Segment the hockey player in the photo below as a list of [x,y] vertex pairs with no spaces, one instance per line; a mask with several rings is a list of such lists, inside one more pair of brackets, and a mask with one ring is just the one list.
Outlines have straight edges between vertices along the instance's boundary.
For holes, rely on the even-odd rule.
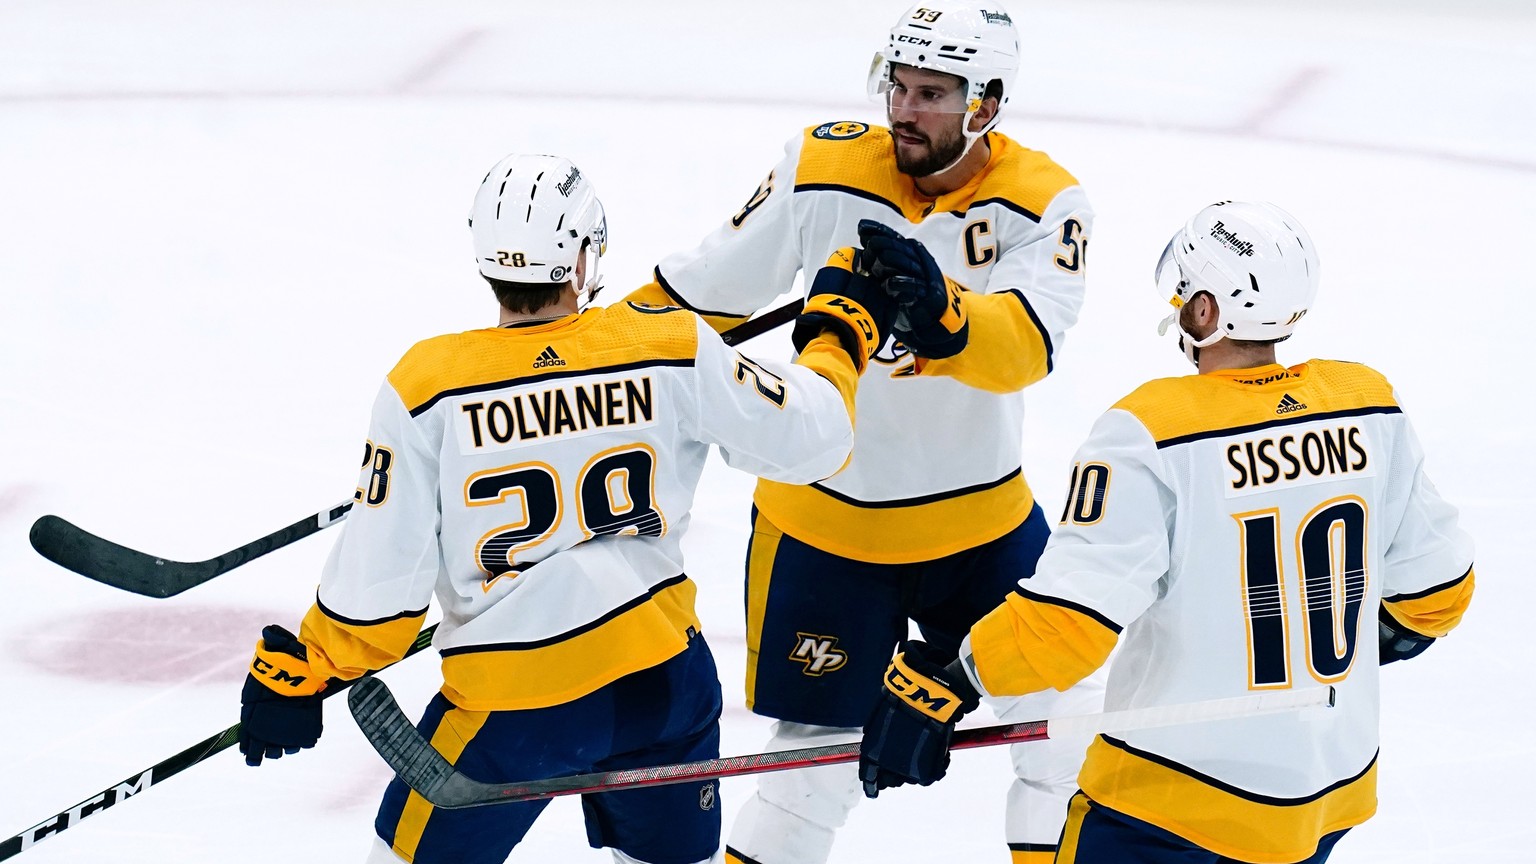
[[[1078,181],[1049,158],[995,131],[1001,110],[1012,98],[1020,44],[1012,18],[996,4],[941,0],[911,8],[891,28],[867,82],[888,113],[889,129],[846,120],[810,127],[787,143],[786,155],[738,212],[693,250],[665,258],[638,299],[686,306],[723,329],[790,289],[797,271],[813,274],[833,249],[853,243],[860,218],[880,219],[898,229],[869,246],[904,305],[894,335],[861,383],[856,412],[859,432],[850,466],[835,478],[805,487],[765,480],[758,485],[746,577],[747,701],[752,711],[775,719],[770,750],[853,741],[872,707],[878,679],[912,619],[932,644],[953,653],[970,626],[1031,570],[1050,530],[1021,471],[1022,390],[1047,375],[1083,301],[1087,246],[1093,214]],[[852,765],[763,775],[730,832],[727,854],[742,864],[814,864],[827,860],[835,833],[861,796]],[[1017,864],[1050,860],[1087,739],[1015,751],[1020,780],[1009,793],[1007,838]],[[1097,679],[1068,695],[1048,694],[994,710],[1019,719],[1100,710]]]
[[[849,458],[856,377],[880,342],[895,308],[856,267],[852,250],[838,250],[816,279],[817,292],[794,326],[797,364],[758,363],[730,349],[694,314],[675,308],[626,303],[584,310],[606,242],[605,214],[586,177],[565,158],[513,155],[491,168],[474,201],[470,221],[477,264],[500,302],[500,326],[426,340],[411,348],[388,376],[376,399],[354,511],[325,568],[314,604],[295,636],[275,624],[264,629],[242,696],[240,748],[251,765],[314,745],[321,731],[320,695],[332,679],[353,679],[401,658],[423,624],[434,590],[443,616],[435,638],[445,680],[418,727],[436,748],[471,777],[512,781],[717,757],[720,685],[694,609],[695,588],[684,572],[680,543],[709,444],[717,445],[728,464],[788,483],[811,482],[835,473]],[[716,782],[584,796],[590,843],[611,848],[617,861],[674,864],[712,859],[719,849],[720,819]],[[438,811],[396,779],[389,784],[377,816],[373,862],[488,864],[504,860],[548,802]]]
[[1318,283],[1318,258],[1299,222],[1273,205],[1225,202],[1200,210],[1170,242],[1156,270],[1159,288],[1172,299],[1181,344],[1200,374],[1151,381],[1121,400],[1099,420],[1075,457],[1066,508],[1034,575],[972,628],[957,660],[918,641],[902,646],[865,733],[860,773],[869,794],[903,782],[931,783],[945,773],[949,732],[980,694],[1020,693],[1069,686],[1101,664],[1117,642],[1125,643],[1108,679],[1107,708],[1119,710],[1228,697],[1324,682],[1337,689],[1337,706],[1318,715],[1279,714],[1099,736],[1089,748],[1056,861],[1142,864],[1324,861],[1341,835],[1376,811],[1379,665],[1414,656],[1458,624],[1473,592],[1472,544],[1424,472],[1424,454],[1389,382],[1365,365],[1316,359],[1288,368],[1276,364],[1275,347],[1310,309]]

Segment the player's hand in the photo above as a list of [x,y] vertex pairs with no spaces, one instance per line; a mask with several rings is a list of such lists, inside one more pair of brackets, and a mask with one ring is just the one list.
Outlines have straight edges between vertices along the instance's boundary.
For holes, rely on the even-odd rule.
[[979,694],[958,664],[942,665],[947,656],[921,641],[904,642],[886,672],[880,698],[865,727],[860,752],[859,774],[866,797],[875,798],[881,789],[912,783],[926,786],[942,778],[948,769],[950,736],[960,719],[979,704]]
[[856,367],[861,373],[869,359],[881,348],[890,332],[896,313],[896,303],[870,276],[862,250],[843,248],[835,251],[814,278],[805,308],[794,324],[791,339],[797,351],[802,351],[808,342],[825,331],[836,333],[853,359]]
[[870,261],[871,274],[899,306],[894,328],[897,339],[918,356],[933,359],[942,359],[959,353],[968,341],[968,321],[961,298],[962,290],[955,282],[946,278],[931,255],[922,244],[878,222],[868,219],[859,221],[858,230],[861,242]]
[[265,627],[242,692],[241,722],[238,737],[238,746],[248,765],[259,766],[264,758],[275,759],[315,745],[322,732],[322,693],[327,683],[317,678],[309,666],[305,646],[291,633],[277,624]]
[[1378,619],[1379,651],[1379,664],[1383,666],[1396,661],[1412,659],[1427,649],[1436,639],[1415,632],[1398,622],[1391,614],[1383,603],[1379,608]]

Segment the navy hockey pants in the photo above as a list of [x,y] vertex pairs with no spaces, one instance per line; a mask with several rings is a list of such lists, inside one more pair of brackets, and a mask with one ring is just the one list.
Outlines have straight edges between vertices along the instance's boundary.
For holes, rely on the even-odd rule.
[[[418,728],[446,758],[470,778],[486,782],[507,782],[718,758],[721,692],[713,658],[702,636],[695,636],[683,652],[656,666],[634,673],[570,702],[541,709],[487,712],[458,709],[439,692],[429,704]],[[590,845],[611,848],[650,864],[686,864],[709,858],[718,849],[721,826],[718,781],[712,780],[581,796]],[[396,777],[388,785],[374,825],[379,836],[414,864],[501,864],[530,828],[549,800],[449,810],[434,808]]]
[[[1194,864],[1241,864],[1240,860],[1223,856],[1200,847],[1170,832],[1095,802],[1080,791],[1071,800],[1068,807],[1068,817],[1058,849],[1056,864]],[[1328,858],[1335,844],[1349,829],[1322,836],[1314,854],[1294,864],[1323,864]]]

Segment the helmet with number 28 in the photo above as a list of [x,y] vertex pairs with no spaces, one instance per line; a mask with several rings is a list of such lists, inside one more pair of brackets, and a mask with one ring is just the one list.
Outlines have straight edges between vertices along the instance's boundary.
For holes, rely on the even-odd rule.
[[512,154],[499,161],[485,177],[476,194],[469,217],[475,255],[480,272],[490,278],[516,283],[555,284],[575,279],[578,260],[585,256],[584,283],[576,286],[582,308],[599,289],[598,260],[606,252],[607,230],[604,210],[590,182],[570,160],[557,156]]
[[964,106],[942,110],[964,112],[963,132],[968,138],[975,139],[996,125],[996,116],[982,129],[973,132],[968,129],[971,117],[981,106],[990,81],[1000,82],[999,111],[1008,101],[1019,63],[1019,35],[1010,16],[999,5],[940,1],[912,7],[891,27],[886,45],[877,52],[869,70],[868,89],[871,95],[885,99],[892,82],[892,66],[903,65],[955,75],[965,80]]

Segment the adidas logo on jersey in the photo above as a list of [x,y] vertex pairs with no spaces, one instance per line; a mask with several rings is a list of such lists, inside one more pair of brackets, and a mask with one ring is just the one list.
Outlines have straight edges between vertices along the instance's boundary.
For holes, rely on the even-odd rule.
[[1276,411],[1277,415],[1283,415],[1299,411],[1306,410],[1308,406],[1287,393],[1285,393],[1277,406]]
[[532,368],[536,369],[557,366],[563,366],[567,365],[565,361],[558,356],[551,346],[547,346],[533,362]]

